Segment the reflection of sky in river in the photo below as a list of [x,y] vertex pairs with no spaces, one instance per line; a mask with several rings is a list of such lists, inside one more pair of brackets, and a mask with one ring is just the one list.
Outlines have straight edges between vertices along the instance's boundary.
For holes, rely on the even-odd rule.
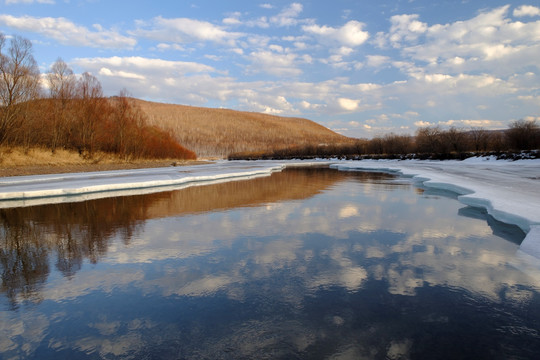
[[[495,333],[504,331],[538,340],[540,313],[529,308],[538,305],[538,282],[509,265],[520,245],[493,235],[493,230],[505,226],[494,224],[492,229],[480,209],[464,208],[448,194],[423,191],[397,179],[359,181],[353,173],[305,199],[283,200],[242,207],[148,219],[126,244],[119,235],[110,241],[106,253],[95,263],[84,262],[79,271],[67,277],[53,270],[36,297],[16,311],[1,311],[0,351],[10,355],[54,357],[56,351],[66,356],[118,357],[209,358],[241,358],[264,354],[268,358],[290,358],[306,356],[313,358],[407,358],[438,346],[444,350],[460,342],[450,336],[455,331],[484,331],[483,325],[475,330],[466,330],[456,312],[463,311],[463,321],[481,322],[498,328],[475,343],[485,356]],[[505,322],[498,322],[499,313],[506,313],[515,310]],[[532,317],[529,323],[519,315],[527,310]],[[496,315],[490,320],[484,319],[491,311]],[[2,310],[8,309],[2,297]],[[468,341],[459,340],[466,349]]]

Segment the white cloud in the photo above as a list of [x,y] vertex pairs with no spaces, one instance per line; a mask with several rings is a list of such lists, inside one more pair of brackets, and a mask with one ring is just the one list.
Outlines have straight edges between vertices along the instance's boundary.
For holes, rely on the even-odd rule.
[[208,22],[187,18],[165,18],[158,16],[151,20],[150,23],[138,21],[139,28],[132,33],[136,35],[164,42],[184,43],[195,42],[204,42],[227,43],[231,45],[235,44],[236,39],[242,37],[243,33],[229,32],[221,27]]
[[536,16],[540,16],[540,8],[538,7],[527,5],[523,5],[519,7],[515,9],[514,8],[513,15],[516,17],[520,17],[529,16],[533,17]]
[[513,21],[508,17],[509,5],[498,8],[484,11],[470,19],[441,25],[437,24],[427,27],[418,24],[412,27],[417,32],[411,31],[411,25],[419,21],[417,15],[397,16],[393,17],[391,31],[387,34],[378,34],[378,38],[383,38],[397,48],[401,49],[402,60],[393,62],[399,68],[408,75],[426,72],[435,72],[455,74],[478,72],[490,73],[502,76],[509,76],[527,67],[538,67],[537,59],[540,52],[540,21],[523,22]]
[[241,13],[239,12],[235,12],[228,17],[223,19],[222,23],[223,22],[226,25],[240,25],[243,23],[240,21]]
[[417,121],[413,123],[415,124],[414,125],[418,127],[421,127],[432,126],[433,124],[429,122],[423,121]]
[[369,33],[363,30],[366,24],[353,20],[348,22],[340,28],[336,28],[327,26],[311,25],[306,25],[301,28],[307,33],[315,35],[320,38],[323,43],[330,44],[339,44],[343,46],[354,47],[361,45],[367,41],[369,37]]
[[367,65],[371,67],[380,67],[389,63],[391,59],[390,58],[386,56],[376,55],[369,55],[365,57],[367,58]]
[[176,44],[159,43],[156,47],[158,50],[163,51],[173,50],[178,51],[184,51],[185,49],[182,45]]
[[18,30],[23,31],[35,32],[47,37],[51,38],[63,44],[77,46],[85,46],[102,48],[121,49],[132,49],[137,43],[136,39],[122,35],[116,31],[112,30],[103,30],[98,26],[94,26],[99,31],[92,31],[85,27],[76,24],[64,18],[58,18],[46,17],[40,18],[28,16],[17,17],[9,15],[0,15],[0,23]]
[[473,127],[479,127],[487,129],[499,129],[503,127],[503,122],[494,120],[482,119],[464,119],[460,120],[439,121],[438,124],[443,126],[447,126],[468,127],[466,128]]
[[[158,76],[165,74],[175,74],[179,75],[183,74],[202,73],[206,73],[215,71],[215,69],[209,66],[192,62],[171,61],[158,59],[153,59],[141,57],[115,57],[105,58],[83,58],[75,59],[73,63],[82,68],[99,74],[103,69],[107,69],[101,74],[109,76],[123,74],[121,77],[125,77],[141,79],[149,77],[154,73]],[[127,77],[126,74],[132,74]]]
[[297,63],[300,58],[295,54],[290,53],[284,54],[278,53],[271,51],[262,50],[260,51],[255,51],[249,54],[248,58],[251,63],[249,70],[255,73],[262,72],[277,76],[297,76],[303,72],[297,67]]
[[129,79],[144,80],[146,79],[145,76],[134,73],[127,72],[119,70],[115,70],[115,71],[109,69],[109,68],[104,67],[99,70],[98,74],[104,76],[117,77]]
[[422,22],[418,21],[419,15],[415,14],[411,15],[396,15],[391,17],[391,22],[392,24],[388,35],[388,39],[393,47],[400,47],[403,41],[409,42],[413,42],[417,40],[419,36],[425,33],[428,29],[427,24]]
[[338,101],[340,107],[345,110],[349,111],[353,111],[357,109],[358,109],[360,100],[349,99],[347,98],[339,98]]
[[276,16],[270,17],[270,22],[278,26],[290,26],[297,25],[299,22],[298,18],[299,14],[303,11],[303,5],[299,3],[293,3],[285,8]]

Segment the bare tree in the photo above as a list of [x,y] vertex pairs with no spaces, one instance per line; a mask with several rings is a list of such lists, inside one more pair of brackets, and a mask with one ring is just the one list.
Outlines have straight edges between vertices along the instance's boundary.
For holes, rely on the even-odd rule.
[[489,132],[483,128],[479,127],[472,127],[469,133],[469,138],[473,147],[475,151],[486,151],[488,147],[490,136]]
[[461,152],[465,150],[467,145],[466,142],[466,137],[465,133],[462,129],[451,126],[448,130],[443,132],[442,135],[446,146],[450,148],[450,151],[457,152],[457,153]]
[[389,155],[408,154],[412,149],[412,140],[410,136],[406,135],[400,135],[391,133],[384,136],[382,140],[383,144],[384,153]]
[[513,121],[509,126],[509,128],[506,132],[506,137],[508,142],[511,149],[518,150],[529,150],[536,149],[540,144],[540,128],[536,121],[537,120],[528,121],[523,119],[521,120]]
[[22,104],[38,97],[40,86],[40,75],[38,66],[32,54],[32,45],[30,41],[19,36],[15,36],[11,39],[9,48],[5,49],[7,43],[5,35],[0,33],[0,145],[5,142],[17,126],[18,116],[22,108]]
[[76,78],[71,68],[59,57],[52,66],[47,76],[47,81],[49,86],[50,98],[62,100],[62,102],[67,102],[75,97],[76,83]]
[[113,120],[116,138],[115,139],[115,144],[116,152],[127,158],[130,157],[138,157],[140,150],[139,136],[138,132],[146,126],[146,118],[140,109],[136,107],[130,99],[129,92],[124,88],[115,99],[113,107]]
[[96,136],[98,128],[102,122],[102,117],[105,116],[106,108],[107,103],[103,96],[102,86],[98,79],[92,74],[85,72],[82,75],[77,84],[77,95],[79,107],[78,112],[77,121],[74,125],[74,133],[77,144],[75,145],[81,153],[84,149],[91,156],[95,149],[96,141]]
[[77,82],[72,70],[60,57],[56,62],[52,65],[47,77],[47,81],[49,89],[49,93],[52,100],[50,104],[52,109],[49,113],[51,122],[50,127],[50,145],[53,152],[56,148],[62,144],[66,144],[70,126],[69,121],[72,117],[71,113],[72,107],[67,105],[75,99],[75,94]]
[[423,127],[418,129],[416,133],[416,146],[417,152],[422,153],[431,153],[442,152],[443,145],[441,140],[442,136],[442,130],[438,125],[433,127]]

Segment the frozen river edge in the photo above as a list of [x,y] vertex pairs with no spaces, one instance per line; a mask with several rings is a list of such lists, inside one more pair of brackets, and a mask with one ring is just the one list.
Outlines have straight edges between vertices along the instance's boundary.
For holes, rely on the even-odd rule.
[[493,218],[506,223],[518,226],[527,234],[520,246],[515,259],[510,260],[511,264],[534,277],[540,280],[540,161],[536,160],[506,161],[500,161],[489,158],[473,158],[463,161],[401,161],[395,160],[377,161],[341,162],[330,166],[341,170],[356,171],[379,171],[392,173],[410,177],[428,187],[452,191],[458,194],[458,200],[463,204],[486,209]]
[[412,178],[425,186],[453,191],[459,195],[458,200],[467,205],[485,208],[489,214],[498,220],[520,226],[527,235],[521,246],[521,250],[540,259],[540,160],[501,161],[488,158],[474,158],[463,161],[400,161],[396,160],[366,161],[223,161],[201,165],[161,168],[64,174],[10,177],[0,177],[0,208],[20,207],[54,203],[82,201],[99,198],[149,193],[219,182],[266,176],[290,166],[308,166],[325,164],[342,171],[377,171],[388,172]]

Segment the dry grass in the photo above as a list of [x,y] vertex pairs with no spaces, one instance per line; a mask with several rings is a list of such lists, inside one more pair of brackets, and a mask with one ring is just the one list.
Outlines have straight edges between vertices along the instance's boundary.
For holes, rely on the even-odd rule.
[[38,148],[33,148],[26,150],[21,147],[2,147],[0,150],[0,167],[4,168],[22,166],[31,166],[40,165],[57,166],[79,164],[87,162],[76,152],[64,150],[57,150],[54,154],[49,150]]
[[[180,144],[196,153],[199,158],[225,158],[230,154],[244,152],[265,152],[298,146],[328,144],[351,144],[354,140],[338,134],[308,119],[281,117],[258,113],[148,102],[136,99],[130,100],[147,115],[147,123],[166,130],[173,134]],[[109,153],[96,153],[90,158],[81,157],[78,152],[58,149],[53,154],[49,149],[33,148],[26,150],[21,147],[0,147],[0,177],[7,176],[69,172],[79,172],[163,166],[169,166],[173,161],[181,165],[184,161],[175,159],[153,160],[126,160]]]
[[173,132],[180,143],[187,148],[196,152],[199,157],[226,157],[231,153],[262,151],[267,151],[294,146],[328,144],[346,144],[354,140],[338,134],[308,119],[282,117],[258,113],[237,111],[225,109],[206,108],[149,102],[133,99],[147,116],[149,124],[161,127]]
[[81,157],[76,151],[58,150],[54,153],[47,149],[37,148],[31,148],[27,150],[19,147],[0,147],[0,177],[11,176],[43,174],[77,172],[99,171],[123,169],[127,169],[170,166],[173,162],[177,165],[187,164],[186,163],[192,164],[196,162],[172,159],[148,160],[139,159],[135,160],[126,160],[117,156],[105,153],[96,153],[90,158]]

